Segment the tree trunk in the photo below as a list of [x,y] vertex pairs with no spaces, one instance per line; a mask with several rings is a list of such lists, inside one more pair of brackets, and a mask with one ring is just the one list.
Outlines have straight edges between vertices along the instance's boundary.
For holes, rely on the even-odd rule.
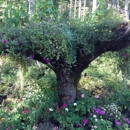
[[125,18],[127,22],[129,19],[129,9],[128,11],[129,1],[127,0],[125,0]]
[[92,11],[93,13],[96,9],[98,4],[98,0],[93,0],[93,4]]
[[74,72],[69,75],[63,72],[64,71],[58,71],[60,72],[56,72],[58,87],[57,85],[58,89],[58,94],[60,102],[60,105],[65,104],[69,104],[75,102],[77,94],[77,86],[81,76],[81,73],[79,72]]

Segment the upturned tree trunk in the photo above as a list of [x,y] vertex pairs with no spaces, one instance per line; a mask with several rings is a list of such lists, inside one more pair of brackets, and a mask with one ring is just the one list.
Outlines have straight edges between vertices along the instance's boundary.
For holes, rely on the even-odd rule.
[[[69,71],[65,73],[64,70],[67,69],[68,71],[67,67],[63,67],[62,64],[63,64],[62,60],[56,61],[58,62],[51,61],[49,62],[54,62],[53,67],[53,68],[50,67],[55,73],[57,78],[57,84],[58,82],[57,88],[58,86],[58,92],[60,104],[64,104],[64,103],[68,104],[72,103],[76,100],[77,92],[77,86],[81,76],[82,71],[87,68],[90,63],[96,58],[102,54],[108,51],[112,51],[112,52],[116,51],[120,51],[120,50],[129,46],[130,46],[130,26],[128,23],[124,22],[125,23],[121,23],[114,31],[114,34],[110,41],[109,41],[102,43],[102,41],[98,41],[95,45],[95,50],[93,53],[93,55],[91,54],[86,55],[83,50],[82,55],[80,52],[80,48],[77,49],[77,61],[70,69],[70,71]],[[34,60],[37,60],[42,63],[47,64],[39,54],[35,54],[34,56]],[[57,69],[57,65],[58,63],[58,67]],[[47,66],[49,67],[49,65]],[[69,72],[69,74],[67,73]]]

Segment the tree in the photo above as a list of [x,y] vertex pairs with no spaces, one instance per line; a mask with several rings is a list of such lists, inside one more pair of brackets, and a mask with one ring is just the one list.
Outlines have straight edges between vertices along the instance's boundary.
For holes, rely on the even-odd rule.
[[32,59],[40,62],[47,65],[49,67],[55,72],[57,79],[57,88],[60,101],[61,104],[65,103],[69,104],[72,103],[76,100],[77,90],[77,86],[80,79],[82,71],[87,68],[92,61],[99,56],[104,53],[108,51],[118,51],[124,48],[129,46],[130,40],[129,36],[130,32],[128,23],[120,23],[122,22],[119,16],[112,12],[106,11],[102,13],[102,12],[98,10],[98,14],[93,17],[93,14],[86,22],[86,19],[77,21],[77,20],[70,19],[70,21],[63,21],[59,19],[48,18],[43,20],[43,22],[30,23],[25,26],[17,27],[12,26],[7,24],[0,27],[0,46],[1,54],[5,56],[8,52],[14,59],[14,56],[17,60],[22,60],[27,61],[31,58]]
[[127,22],[129,19],[129,9],[128,11],[129,1],[127,0],[125,0],[125,15]]
[[94,12],[96,10],[98,2],[98,0],[93,0],[93,6],[92,11]]

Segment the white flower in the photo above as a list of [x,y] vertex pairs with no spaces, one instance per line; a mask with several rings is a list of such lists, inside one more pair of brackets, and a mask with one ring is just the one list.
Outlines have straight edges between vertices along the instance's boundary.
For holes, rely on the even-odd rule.
[[75,106],[77,106],[77,103],[72,104]]
[[65,111],[69,111],[69,109],[67,108],[65,108]]
[[33,126],[33,130],[37,130],[37,127],[35,126]]
[[53,109],[51,108],[49,108],[49,111],[53,111]]
[[95,119],[95,121],[98,121],[98,119]]
[[92,116],[95,118],[98,116],[94,115]]
[[97,129],[97,126],[94,126],[95,129]]

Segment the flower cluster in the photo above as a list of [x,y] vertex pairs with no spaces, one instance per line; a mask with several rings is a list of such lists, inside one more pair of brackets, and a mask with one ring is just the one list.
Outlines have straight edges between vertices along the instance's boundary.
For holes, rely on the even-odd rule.
[[124,118],[124,121],[128,124],[130,125],[130,120],[128,118]]
[[105,111],[100,109],[101,108],[93,108],[94,112],[97,114],[101,115],[105,115]]
[[25,109],[25,111],[24,109],[22,113],[25,114],[29,113],[29,110]]
[[[68,104],[64,104],[61,106],[56,108],[56,111],[60,111],[61,109],[65,108],[66,111],[69,111],[68,107],[67,109]],[[64,111],[62,111],[62,114],[64,114]],[[57,106],[58,106],[58,104],[54,104]]]
[[120,119],[121,115],[121,113],[118,108],[116,104],[113,103],[109,105],[105,105],[105,106],[101,108],[105,111],[105,118],[111,121],[115,120]]

